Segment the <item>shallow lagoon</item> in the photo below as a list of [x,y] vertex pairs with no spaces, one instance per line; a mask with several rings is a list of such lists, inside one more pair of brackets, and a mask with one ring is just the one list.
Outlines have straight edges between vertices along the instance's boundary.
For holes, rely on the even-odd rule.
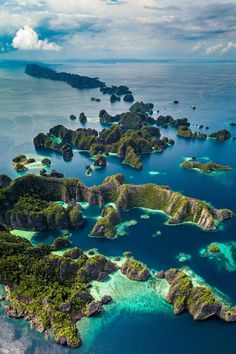
[[[21,354],[44,353],[63,353],[74,352],[99,354],[104,353],[154,353],[167,354],[175,352],[181,354],[214,352],[220,354],[224,351],[228,354],[235,353],[236,343],[235,334],[236,324],[227,325],[218,321],[194,322],[189,315],[173,316],[171,307],[151,291],[147,291],[148,307],[143,297],[143,291],[137,291],[134,286],[132,290],[132,301],[122,292],[121,300],[108,306],[105,314],[85,323],[80,333],[86,333],[84,346],[81,350],[72,351],[57,346],[50,342],[45,342],[41,335],[30,330],[26,322],[7,319],[1,312],[0,337],[0,352],[6,354],[14,352]],[[123,63],[112,64],[88,63],[58,63],[57,69],[94,76],[98,76],[109,84],[128,84],[138,100],[153,102],[161,114],[171,114],[176,118],[187,116],[192,122],[211,126],[209,132],[222,128],[229,129],[236,137],[236,128],[228,126],[228,121],[236,121],[236,64],[232,63],[225,64]],[[116,156],[109,156],[107,169],[96,170],[90,178],[85,175],[85,165],[92,161],[86,153],[75,152],[73,160],[66,164],[59,155],[52,154],[53,168],[64,173],[66,177],[79,177],[88,185],[99,184],[108,175],[120,172],[125,174],[127,183],[144,183],[151,182],[168,185],[173,189],[209,202],[218,207],[225,207],[235,209],[236,181],[236,142],[231,141],[221,144],[208,139],[204,142],[176,138],[174,129],[163,129],[162,134],[175,138],[176,144],[161,154],[144,155],[144,171],[137,171],[121,163]],[[74,129],[80,126],[78,122],[69,121],[69,115],[84,112],[90,118],[86,126],[102,129],[97,118],[100,109],[105,108],[112,114],[127,110],[129,106],[122,102],[110,105],[108,96],[103,96],[96,90],[92,90],[79,92],[62,83],[34,79],[24,75],[22,66],[6,63],[0,66],[0,146],[1,150],[0,161],[1,171],[13,177],[18,176],[11,166],[11,160],[16,154],[25,153],[35,154],[32,142],[33,136],[40,132],[47,132],[52,125],[61,124]],[[158,270],[181,265],[176,257],[180,252],[192,256],[185,264],[236,303],[235,272],[229,272],[208,259],[200,256],[199,251],[213,242],[235,241],[236,219],[225,223],[222,231],[209,233],[191,225],[171,226],[165,225],[166,217],[158,213],[150,213],[150,219],[141,218],[145,211],[136,209],[123,214],[124,221],[136,220],[138,224],[126,229],[129,234],[113,241],[88,237],[90,232],[100,213],[100,208],[88,208],[83,210],[88,222],[88,227],[72,233],[71,238],[74,244],[86,250],[94,248],[108,256],[119,256],[126,250],[132,251],[135,257],[145,262],[151,267]],[[224,175],[208,176],[184,170],[179,166],[184,158],[190,156],[209,159],[219,163],[232,165],[233,170]],[[32,241],[36,244],[42,242],[51,243],[58,233],[35,234]],[[89,102],[92,95],[103,100],[99,103]],[[178,99],[181,103],[177,106],[172,104],[173,99]],[[158,237],[151,237],[158,231],[162,232]],[[196,112],[191,109],[192,105],[197,107]],[[192,125],[193,130],[198,128]]]

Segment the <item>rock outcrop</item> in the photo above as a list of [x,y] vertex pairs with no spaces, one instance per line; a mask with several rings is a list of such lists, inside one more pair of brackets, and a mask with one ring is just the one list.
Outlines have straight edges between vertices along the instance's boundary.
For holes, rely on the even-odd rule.
[[218,164],[213,162],[203,163],[202,163],[198,161],[192,161],[186,160],[180,165],[184,168],[189,169],[197,169],[207,174],[211,173],[215,171],[228,171],[232,169],[230,166]]
[[73,201],[77,202],[86,201],[92,206],[98,205],[103,206],[107,203],[113,202],[119,210],[128,210],[135,207],[142,207],[162,211],[169,216],[168,224],[177,224],[185,222],[190,222],[199,226],[205,230],[209,231],[217,229],[217,221],[221,222],[225,220],[233,217],[233,211],[226,209],[216,209],[207,203],[200,200],[188,197],[173,191],[169,187],[153,184],[136,185],[130,184],[125,184],[124,175],[118,175],[107,177],[100,186],[94,186],[89,188],[78,179],[59,179],[48,177],[41,177],[33,175],[28,175],[12,181],[9,188],[1,188],[0,209],[0,223],[9,225],[11,227],[21,226],[28,230],[37,230],[35,225],[41,229],[56,229],[77,228],[83,225],[84,222],[81,216],[80,208],[76,205],[72,205],[65,209],[54,202],[60,200],[66,203]]
[[223,142],[231,138],[231,134],[228,130],[224,129],[225,130],[220,130],[216,132],[209,135],[209,137],[220,142]]
[[185,126],[180,126],[177,131],[177,135],[180,137],[187,138],[195,139],[199,139],[203,140],[207,138],[207,135],[203,133],[199,132],[194,132],[189,128]]
[[[161,138],[160,130],[157,127],[143,126],[145,120],[148,116],[129,112],[120,115],[120,125],[116,124],[111,127],[98,132],[93,129],[80,128],[73,131],[61,125],[55,126],[51,128],[48,134],[40,133],[34,139],[34,144],[36,149],[51,150],[62,154],[64,159],[68,162],[73,156],[73,148],[80,150],[87,150],[92,156],[99,154],[100,156],[98,163],[104,166],[105,160],[102,156],[103,153],[116,153],[118,157],[135,168],[142,168],[142,162],[137,160],[143,153],[162,152],[175,142],[165,137]],[[106,111],[100,111],[100,117],[107,117],[108,115]],[[115,118],[110,116],[112,121]]]
[[149,279],[151,275],[151,274],[146,265],[141,262],[138,261],[133,258],[128,258],[125,262],[121,267],[120,269],[122,273],[126,275],[130,280],[141,281],[145,281]]
[[115,209],[111,206],[107,207],[105,207],[102,212],[101,218],[97,221],[91,233],[92,236],[101,237],[105,237],[111,239],[113,239],[116,235],[116,225],[120,223],[122,219],[120,214],[118,210]]
[[236,311],[235,307],[230,308],[222,303],[215,295],[209,287],[205,286],[194,286],[189,276],[183,271],[175,269],[169,269],[165,274],[165,278],[170,286],[169,292],[165,298],[168,302],[174,305],[174,313],[179,314],[185,311],[189,312],[195,320],[205,320],[211,317],[218,317],[223,320],[229,322],[236,321]]

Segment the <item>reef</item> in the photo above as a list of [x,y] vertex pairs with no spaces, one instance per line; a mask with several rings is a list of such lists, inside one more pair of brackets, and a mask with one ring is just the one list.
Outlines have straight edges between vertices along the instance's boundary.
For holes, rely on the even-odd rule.
[[[33,164],[37,163],[35,162],[38,162],[41,163],[42,167],[49,167],[51,164],[51,160],[48,158],[37,159],[37,161],[36,160],[35,158],[31,157],[26,157],[28,156],[21,154],[23,155],[18,155],[14,158],[12,160],[12,165],[14,169],[18,172],[23,172],[28,171],[31,166],[33,167]],[[45,172],[46,174],[46,169]]]
[[[161,138],[160,130],[156,127],[144,127],[138,130],[129,130],[127,131],[118,125],[114,125],[99,132],[93,129],[80,128],[74,131],[68,129],[60,124],[50,129],[49,134],[39,133],[34,139],[34,145],[36,149],[54,151],[60,153],[66,161],[70,160],[73,155],[73,149],[88,151],[92,156],[103,153],[115,153],[121,159],[128,163],[133,167],[140,169],[141,165],[138,157],[143,153],[161,152],[174,143],[173,140],[165,137]],[[126,120],[121,124],[128,124]]]
[[186,138],[197,139],[202,139],[202,140],[207,138],[207,135],[203,133],[199,132],[194,132],[189,128],[185,126],[180,126],[177,131],[177,135],[180,137]]
[[222,142],[223,142],[231,138],[231,134],[228,130],[224,129],[225,130],[220,130],[216,132],[209,135],[209,137],[217,141]]
[[[39,245],[35,247],[27,240],[10,234],[5,230],[0,230],[0,283],[5,286],[6,294],[0,297],[5,313],[10,317],[16,319],[24,319],[30,322],[31,327],[44,334],[47,339],[51,333],[56,343],[60,345],[66,345],[71,348],[76,348],[82,345],[82,340],[79,333],[80,321],[83,317],[93,317],[102,312],[104,305],[112,301],[112,297],[108,294],[96,299],[92,296],[94,281],[99,282],[107,281],[112,273],[120,271],[131,281],[143,282],[150,279],[149,287],[162,282],[166,283],[167,292],[164,300],[174,305],[174,313],[179,314],[186,311],[190,313],[195,320],[203,320],[213,317],[217,317],[227,322],[236,321],[236,308],[226,304],[209,286],[194,285],[193,280],[184,269],[172,269],[158,272],[153,276],[148,267],[141,262],[133,258],[129,251],[125,254],[126,258],[120,267],[102,255],[91,252],[89,257],[78,247],[66,251],[61,257],[54,253],[55,249],[61,249],[71,245],[68,240],[60,238],[54,241],[53,245]],[[115,260],[120,261],[121,257]]]
[[211,317],[217,317],[227,322],[231,322],[236,321],[236,308],[227,306],[222,303],[215,295],[209,287],[205,286],[194,286],[191,279],[184,271],[173,268],[166,271],[164,276],[170,286],[169,292],[165,298],[167,302],[168,302],[174,305],[174,313],[179,314],[186,311],[190,313],[195,320],[205,320]]
[[218,164],[213,162],[202,163],[198,161],[192,161],[186,160],[180,165],[184,168],[189,169],[196,169],[203,172],[207,174],[211,173],[215,171],[228,171],[232,169],[230,166]]
[[[187,197],[177,192],[172,191],[169,187],[154,184],[134,185],[125,183],[123,175],[108,176],[100,186],[87,187],[80,179],[60,179],[49,177],[41,177],[33,175],[29,175],[18,178],[10,182],[10,186],[5,188],[0,188],[0,223],[7,225],[13,228],[22,228],[28,230],[59,229],[71,228],[74,229],[80,227],[84,224],[79,207],[76,203],[81,202],[87,202],[91,206],[99,205],[103,207],[108,203],[114,203],[119,211],[126,210],[137,207],[147,208],[161,211],[168,215],[168,224],[173,225],[185,222],[190,222],[199,226],[205,230],[211,231],[217,229],[217,223],[233,217],[233,211],[226,209],[216,209],[207,203],[194,198]],[[55,202],[62,201],[69,204],[66,209]]]
[[101,217],[96,223],[91,233],[92,236],[110,238],[108,239],[113,239],[116,235],[116,225],[120,223],[122,219],[120,212],[111,206],[109,206],[104,208],[102,212]]
[[100,88],[105,86],[105,83],[101,81],[96,78],[92,78],[85,76],[81,76],[76,74],[72,74],[64,72],[58,72],[48,67],[39,65],[37,64],[27,64],[25,69],[25,73],[33,77],[47,79],[55,81],[61,81],[65,82],[69,85],[74,88],[81,89],[85,89]]
[[235,272],[236,270],[236,243],[233,241],[229,242],[214,242],[200,250],[199,255],[202,257],[207,258],[210,260],[215,262],[219,268],[223,268],[225,270],[229,272]]

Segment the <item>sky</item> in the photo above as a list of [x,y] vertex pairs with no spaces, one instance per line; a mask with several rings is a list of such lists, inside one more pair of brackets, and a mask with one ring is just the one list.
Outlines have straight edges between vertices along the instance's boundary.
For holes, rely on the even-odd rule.
[[182,59],[195,58],[228,60],[236,59],[236,1],[210,0],[191,1],[187,0],[34,0],[0,0],[0,59],[8,58],[17,59],[87,59],[115,58],[154,59]]

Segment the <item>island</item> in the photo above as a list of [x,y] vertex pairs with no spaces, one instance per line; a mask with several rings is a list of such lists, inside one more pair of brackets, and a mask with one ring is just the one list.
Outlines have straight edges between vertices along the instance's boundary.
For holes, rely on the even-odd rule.
[[203,133],[199,132],[194,132],[189,128],[185,126],[180,126],[177,131],[177,135],[180,137],[194,139],[199,139],[203,140],[207,138],[207,135]]
[[35,64],[27,64],[25,68],[25,72],[26,74],[36,78],[40,78],[47,79],[55,81],[61,81],[65,82],[72,87],[75,88],[82,90],[83,89],[87,89],[100,88],[105,86],[105,83],[101,81],[96,78],[92,78],[85,76],[81,76],[76,74],[72,74],[64,72],[58,72],[46,66]]
[[224,129],[222,130],[220,130],[209,135],[209,137],[217,141],[222,142],[223,142],[231,138],[231,134],[228,130]]
[[236,322],[236,306],[232,307],[223,304],[221,299],[217,296],[213,292],[211,288],[207,286],[199,286],[201,285],[194,286],[192,281],[190,277],[185,271],[173,268],[160,275],[165,278],[169,284],[170,288],[168,293],[165,298],[168,302],[174,305],[174,313],[179,314],[187,311],[193,316],[194,320],[205,320],[212,317],[217,317],[227,322]]
[[161,138],[160,130],[156,127],[144,127],[137,130],[133,129],[127,130],[121,126],[116,124],[109,128],[106,128],[99,132],[94,129],[88,128],[80,128],[74,131],[67,128],[61,125],[58,125],[50,129],[49,134],[39,133],[34,139],[34,145],[36,149],[52,151],[62,154],[64,160],[68,161],[72,159],[73,155],[73,149],[86,151],[92,156],[104,154],[109,155],[109,153],[115,154],[123,161],[133,167],[138,169],[142,169],[141,155],[143,154],[155,152],[163,152],[165,149],[174,144],[173,140],[166,137]]
[[225,304],[211,288],[207,286],[194,285],[189,275],[182,269],[171,269],[153,274],[146,265],[130,256],[116,259],[122,262],[121,266],[100,254],[94,255],[87,255],[78,247],[66,251],[60,256],[54,253],[56,243],[63,247],[63,242],[55,240],[53,245],[41,245],[34,247],[28,240],[12,235],[1,225],[0,238],[0,283],[5,287],[5,294],[0,299],[6,314],[13,319],[24,319],[30,322],[31,327],[44,334],[47,339],[52,334],[55,342],[60,345],[76,348],[81,346],[82,340],[79,333],[80,321],[83,317],[94,317],[104,311],[104,307],[113,300],[109,293],[96,300],[91,293],[95,282],[108,282],[112,273],[120,272],[131,281],[146,282],[159,294],[155,285],[164,286],[167,290],[164,300],[174,305],[174,313],[179,314],[185,311],[189,312],[195,320],[204,320],[212,317],[216,317],[227,322],[236,322],[236,309],[229,304]]
[[211,162],[203,163],[199,161],[197,161],[185,160],[181,165],[183,168],[197,170],[207,174],[209,174],[216,171],[228,171],[232,169],[231,166],[218,164],[214,162]]
[[[82,76],[77,74],[73,74],[64,72],[58,72],[45,65],[41,65],[33,63],[26,65],[25,70],[26,74],[35,78],[46,79],[54,81],[61,81],[66,83],[72,87],[80,90],[89,89],[100,88],[100,91],[104,94],[109,94],[114,100],[114,96],[118,100],[120,100],[120,96],[124,96],[124,101],[128,102],[132,102],[134,99],[132,93],[128,87],[123,85],[117,86],[107,87],[105,83],[101,81],[97,78],[93,78],[86,76]],[[97,98],[92,97],[92,101],[100,102],[100,99],[95,99]],[[111,98],[111,102],[113,101]]]
[[[0,223],[14,229],[35,230],[45,230],[76,229],[84,226],[83,216],[81,211],[80,202],[86,202],[91,206],[99,206],[103,209],[108,203],[112,203],[119,212],[125,211],[134,208],[146,208],[164,212],[168,217],[167,225],[175,225],[186,222],[190,222],[206,231],[217,230],[217,224],[225,220],[233,217],[233,212],[228,209],[216,209],[206,202],[193,198],[187,197],[177,192],[172,191],[169,187],[155,184],[134,185],[125,183],[124,175],[119,174],[107,177],[102,184],[98,186],[88,187],[80,180],[75,178],[71,179],[62,179],[32,175],[23,176],[9,182],[8,186],[0,187]],[[119,222],[119,214],[109,208],[102,213],[102,225],[100,219],[97,228],[98,230],[101,225],[106,237],[106,230],[109,230],[108,237],[113,237],[113,223],[115,218]],[[66,208],[57,203],[62,201],[67,204]]]

